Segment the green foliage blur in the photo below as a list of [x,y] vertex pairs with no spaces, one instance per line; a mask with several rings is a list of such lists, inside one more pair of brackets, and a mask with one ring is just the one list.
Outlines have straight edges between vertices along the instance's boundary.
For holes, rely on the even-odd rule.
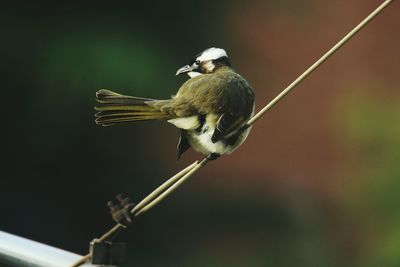
[[400,99],[386,99],[382,97],[363,93],[359,91],[346,99],[343,104],[344,116],[347,120],[344,121],[349,143],[356,165],[360,166],[361,170],[360,174],[363,178],[359,185],[361,189],[354,195],[348,196],[348,202],[352,201],[351,210],[358,216],[362,216],[365,220],[363,224],[364,229],[373,234],[374,243],[370,244],[363,244],[365,255],[360,266],[398,266],[400,262],[400,255],[397,248],[400,244],[400,227],[399,223],[400,217],[398,195],[398,190],[400,186],[400,167],[398,163],[400,158],[400,126],[399,122],[400,114]]
[[[45,1],[10,1],[0,8],[2,100],[4,113],[2,174],[0,192],[0,230],[5,231],[77,253],[86,254],[91,239],[99,236],[113,225],[105,204],[120,192],[138,201],[166,179],[201,155],[189,151],[178,163],[175,157],[179,131],[161,122],[148,122],[116,127],[99,127],[94,124],[94,94],[100,87],[138,96],[163,99],[172,95],[187,78],[174,76],[175,72],[199,52],[211,46],[224,47],[231,57],[235,69],[248,79],[255,89],[258,110],[378,4],[373,1],[277,1],[174,1],[69,1],[64,3]],[[258,122],[245,144],[232,155],[213,162],[157,207],[141,217],[118,239],[128,243],[128,258],[125,266],[250,266],[364,267],[400,265],[400,219],[398,193],[400,189],[400,142],[399,53],[400,37],[394,26],[400,6],[393,5],[274,109]]]

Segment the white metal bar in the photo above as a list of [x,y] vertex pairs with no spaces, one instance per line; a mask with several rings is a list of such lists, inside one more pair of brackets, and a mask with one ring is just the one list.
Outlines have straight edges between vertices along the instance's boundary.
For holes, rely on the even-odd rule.
[[[82,256],[74,253],[53,247],[34,241],[14,235],[1,231],[0,232],[0,266],[21,267],[21,266],[32,267],[66,267],[70,266],[75,262],[79,260]],[[95,266],[91,264],[85,264],[81,266]]]

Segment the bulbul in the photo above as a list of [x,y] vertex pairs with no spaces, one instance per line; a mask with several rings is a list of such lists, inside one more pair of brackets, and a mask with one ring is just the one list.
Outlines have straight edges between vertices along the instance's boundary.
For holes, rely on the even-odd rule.
[[123,123],[152,120],[165,120],[180,129],[180,137],[177,148],[177,154],[178,158],[191,147],[195,150],[205,155],[210,160],[215,159],[224,154],[230,154],[244,142],[250,132],[250,127],[246,127],[246,123],[253,114],[255,95],[249,83],[232,68],[227,54],[224,49],[212,47],[200,53],[187,65],[177,70],[176,75],[187,74],[191,77],[181,86],[176,94],[169,99],[161,100],[122,95],[109,90],[101,89],[95,94],[98,104],[95,109],[96,124],[106,126]]

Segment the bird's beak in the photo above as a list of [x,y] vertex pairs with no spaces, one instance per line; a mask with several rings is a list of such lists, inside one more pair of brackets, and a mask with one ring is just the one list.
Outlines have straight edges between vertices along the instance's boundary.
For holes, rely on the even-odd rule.
[[185,66],[184,66],[179,69],[178,70],[176,73],[176,75],[178,75],[192,71],[194,68],[192,66],[188,65],[187,65]]

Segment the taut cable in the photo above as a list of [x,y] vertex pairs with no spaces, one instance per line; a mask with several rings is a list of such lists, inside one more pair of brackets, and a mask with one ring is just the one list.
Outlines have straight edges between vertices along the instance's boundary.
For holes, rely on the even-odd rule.
[[[283,98],[315,70],[320,66],[331,56],[335,53],[346,43],[379,14],[390,4],[395,0],[386,0],[354,28],[312,65],[270,102],[265,106],[246,123],[245,128],[249,127],[255,123],[260,118],[271,108]],[[131,210],[131,214],[136,217],[151,209],[153,207],[178,188],[182,184],[201,168],[205,166],[210,161],[206,158],[200,162],[196,161],[169,179],[147,196]],[[125,227],[120,224],[117,224],[105,234],[98,239],[102,241],[106,240]],[[70,267],[77,267],[89,260],[91,255],[87,254]]]

